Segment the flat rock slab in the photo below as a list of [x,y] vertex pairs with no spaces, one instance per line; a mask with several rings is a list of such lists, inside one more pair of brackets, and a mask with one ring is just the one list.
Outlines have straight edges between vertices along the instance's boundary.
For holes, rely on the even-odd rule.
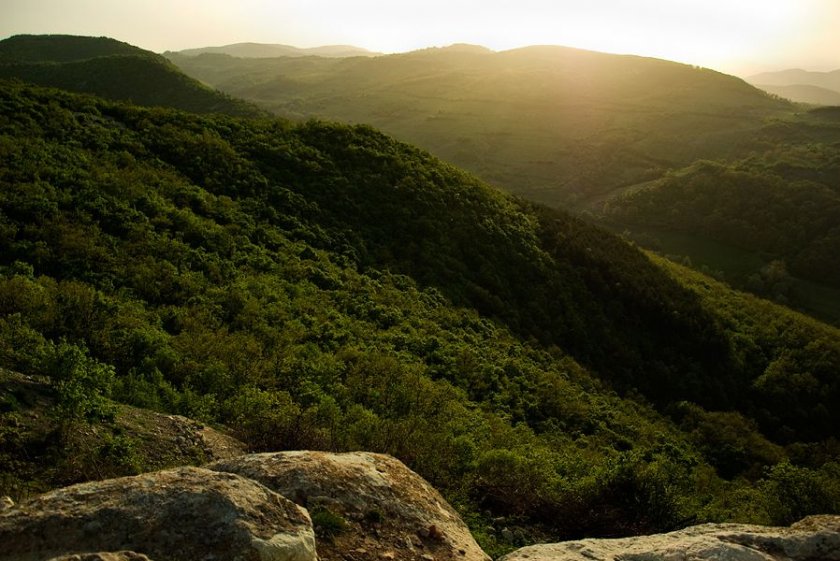
[[192,467],[186,467],[129,477],[80,484],[40,495],[0,512],[0,561],[38,561],[75,554],[86,555],[90,552],[137,552],[157,561],[316,561],[314,535],[309,517],[306,511],[260,484],[233,474]]
[[363,452],[338,454],[319,452],[295,451],[247,455],[210,464],[208,468],[237,474],[257,481],[309,510],[319,532],[318,520],[326,513],[339,516],[347,524],[345,529],[336,528],[333,536],[324,536],[322,530],[318,542],[318,552],[323,561],[351,560],[356,561],[376,560],[449,561],[486,561],[490,559],[478,546],[461,518],[433,487],[395,458],[385,455]]
[[772,527],[731,524],[705,524],[670,533],[617,539],[589,539],[525,547],[502,557],[499,561],[816,561],[840,561],[840,516],[816,516],[807,518],[789,527]]

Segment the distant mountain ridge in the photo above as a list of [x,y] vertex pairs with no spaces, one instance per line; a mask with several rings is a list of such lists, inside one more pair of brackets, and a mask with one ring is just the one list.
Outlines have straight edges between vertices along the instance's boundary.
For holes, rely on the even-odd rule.
[[836,91],[840,91],[840,69],[826,72],[810,71],[799,69],[791,69],[782,71],[762,73],[750,76],[745,79],[750,83],[777,86],[802,85],[811,85]]
[[241,58],[260,58],[316,56],[332,58],[340,58],[360,56],[370,57],[380,55],[381,53],[370,51],[366,49],[349,45],[331,45],[308,48],[301,48],[283,44],[270,44],[246,42],[220,46],[195,48],[178,51],[173,53],[167,52],[166,55],[175,54],[186,56],[197,56],[203,54],[224,54]]
[[[787,302],[833,322],[840,322],[840,278],[836,274],[835,196],[830,193],[837,178],[832,158],[840,133],[829,113],[803,112],[786,100],[790,93],[771,95],[731,75],[658,59],[616,55],[556,46],[532,46],[498,53],[466,44],[373,58],[333,59],[316,58],[238,59],[217,55],[171,57],[187,74],[292,119],[322,118],[373,124],[399,139],[419,145],[496,185],[529,199],[605,217],[617,232],[628,230],[644,245],[661,249],[667,243],[669,254],[688,257],[696,264],[719,272],[736,285],[765,295],[785,292]],[[727,185],[732,191],[730,198],[703,197],[716,183],[704,173],[688,173],[686,182],[704,185],[695,193],[674,189],[652,196],[643,186],[660,185],[670,172],[691,167],[700,160],[744,162],[753,154],[760,155],[750,172],[760,178],[746,186],[744,175],[735,174]],[[791,288],[779,291],[765,277],[773,260],[783,260],[796,279]],[[645,232],[644,224],[658,224],[668,232]],[[638,193],[627,206],[622,197]],[[822,286],[799,284],[799,278]],[[775,219],[762,218],[759,208]],[[792,181],[811,182],[790,187]]]
[[241,116],[257,116],[263,113],[251,104],[231,97],[213,89],[186,75],[161,55],[107,37],[87,37],[64,35],[19,35],[0,41],[0,78],[15,78],[43,86],[60,88],[75,92],[91,94],[115,100],[129,101],[146,106],[163,106],[200,113],[217,112]]
[[840,105],[840,69],[827,72],[808,71],[800,69],[790,69],[782,71],[762,73],[745,78],[748,82],[771,93],[782,96],[797,102],[824,105]]
[[291,118],[304,119],[312,117],[371,124],[399,138],[425,148],[495,184],[532,199],[554,205],[584,206],[616,190],[657,176],[670,167],[686,165],[698,157],[725,157],[735,144],[749,138],[767,115],[789,110],[788,103],[772,97],[735,77],[709,70],[658,59],[602,53],[558,46],[534,46],[499,52],[468,44],[377,57],[333,59],[319,57],[258,59],[239,59],[207,54],[197,57],[169,52],[168,57],[186,73],[227,93],[249,100],[274,113]]
[[833,106],[840,105],[840,91],[834,90],[812,85],[805,84],[801,84],[778,86],[770,85],[756,84],[756,86],[770,93],[796,102],[817,105]]

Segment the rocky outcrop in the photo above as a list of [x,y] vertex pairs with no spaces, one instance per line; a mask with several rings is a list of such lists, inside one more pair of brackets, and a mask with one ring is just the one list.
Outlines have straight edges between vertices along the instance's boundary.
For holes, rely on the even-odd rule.
[[121,551],[119,552],[104,552],[77,554],[64,555],[50,559],[49,561],[152,561],[145,555],[129,551]]
[[727,524],[704,524],[665,534],[617,539],[590,539],[525,547],[503,557],[499,561],[749,561],[840,561],[840,516],[816,516],[806,518],[788,528]]
[[238,440],[192,419],[178,415],[168,415],[129,406],[120,405],[116,419],[116,425],[126,432],[143,442],[143,448],[150,457],[151,463],[163,463],[170,457],[179,461],[187,460],[194,464],[230,458],[246,453],[246,446]]
[[138,470],[153,471],[187,465],[201,465],[208,462],[246,454],[246,445],[225,433],[188,418],[115,403],[116,416],[112,422],[77,425],[59,441],[55,437],[61,428],[53,412],[55,408],[55,392],[49,379],[42,376],[26,375],[0,368],[0,402],[15,403],[14,415],[0,415],[0,433],[15,434],[15,438],[5,442],[5,453],[16,456],[14,464],[0,465],[0,481],[9,476],[14,480],[18,478],[37,483],[30,488],[25,485],[3,489],[0,494],[12,493],[11,497],[0,497],[0,511],[7,507],[9,499],[21,500],[33,492],[41,492],[60,487],[70,482],[75,483],[135,474]]
[[[77,485],[57,490],[0,510],[0,561],[328,561],[489,561],[459,516],[429,484],[393,457],[369,453],[282,452],[239,456],[200,468],[188,467]],[[840,561],[840,516],[812,516],[786,528],[730,524],[704,524],[665,534],[616,539],[590,539],[525,547],[505,556],[499,561]]]
[[257,481],[309,510],[319,534],[318,549],[321,560],[388,560],[445,561],[449,560],[484,561],[489,559],[478,546],[460,517],[435,489],[399,461],[389,456],[362,452],[336,454],[317,452],[281,452],[243,456],[210,464],[208,468],[237,474]]
[[[128,560],[129,551],[143,554],[156,561],[205,560],[254,561],[316,561],[313,529],[306,511],[256,482],[230,473],[187,467],[136,476],[82,484],[50,492],[18,504],[0,513],[0,561],[40,561],[63,555],[87,552],[117,552]],[[99,553],[101,559],[108,559],[107,553]]]

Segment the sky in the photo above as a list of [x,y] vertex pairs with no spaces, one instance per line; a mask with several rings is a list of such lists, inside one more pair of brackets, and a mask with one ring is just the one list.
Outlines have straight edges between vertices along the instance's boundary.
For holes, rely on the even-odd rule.
[[366,0],[0,0],[0,38],[23,33],[59,33],[112,37],[156,52],[243,42],[279,43],[303,47],[337,44],[348,44],[388,53],[456,43],[473,43],[499,50],[539,44],[562,45],[608,52],[651,56],[707,67],[743,76],[763,71],[797,68],[826,71],[840,69],[840,0]]

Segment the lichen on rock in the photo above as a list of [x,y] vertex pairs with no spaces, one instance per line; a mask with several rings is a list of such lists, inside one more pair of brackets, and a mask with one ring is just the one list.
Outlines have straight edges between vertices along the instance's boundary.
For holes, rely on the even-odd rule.
[[207,468],[233,473],[256,480],[284,496],[309,509],[318,532],[319,520],[330,529],[318,542],[319,555],[323,561],[345,559],[348,552],[356,559],[386,559],[422,561],[431,557],[438,561],[486,561],[490,558],[479,547],[458,514],[430,484],[393,457],[366,452],[336,453],[295,451],[247,455],[211,463]]
[[807,518],[789,527],[771,527],[735,524],[704,524],[669,533],[616,539],[588,539],[550,544],[528,546],[502,557],[499,561],[752,561],[840,561],[840,516],[819,516]]
[[0,561],[40,561],[77,552],[114,552],[123,550],[141,553],[156,561],[206,560],[251,561],[316,561],[313,529],[307,512],[259,483],[233,474],[192,467],[186,467],[135,476],[81,484],[50,492],[23,502],[0,513]]

